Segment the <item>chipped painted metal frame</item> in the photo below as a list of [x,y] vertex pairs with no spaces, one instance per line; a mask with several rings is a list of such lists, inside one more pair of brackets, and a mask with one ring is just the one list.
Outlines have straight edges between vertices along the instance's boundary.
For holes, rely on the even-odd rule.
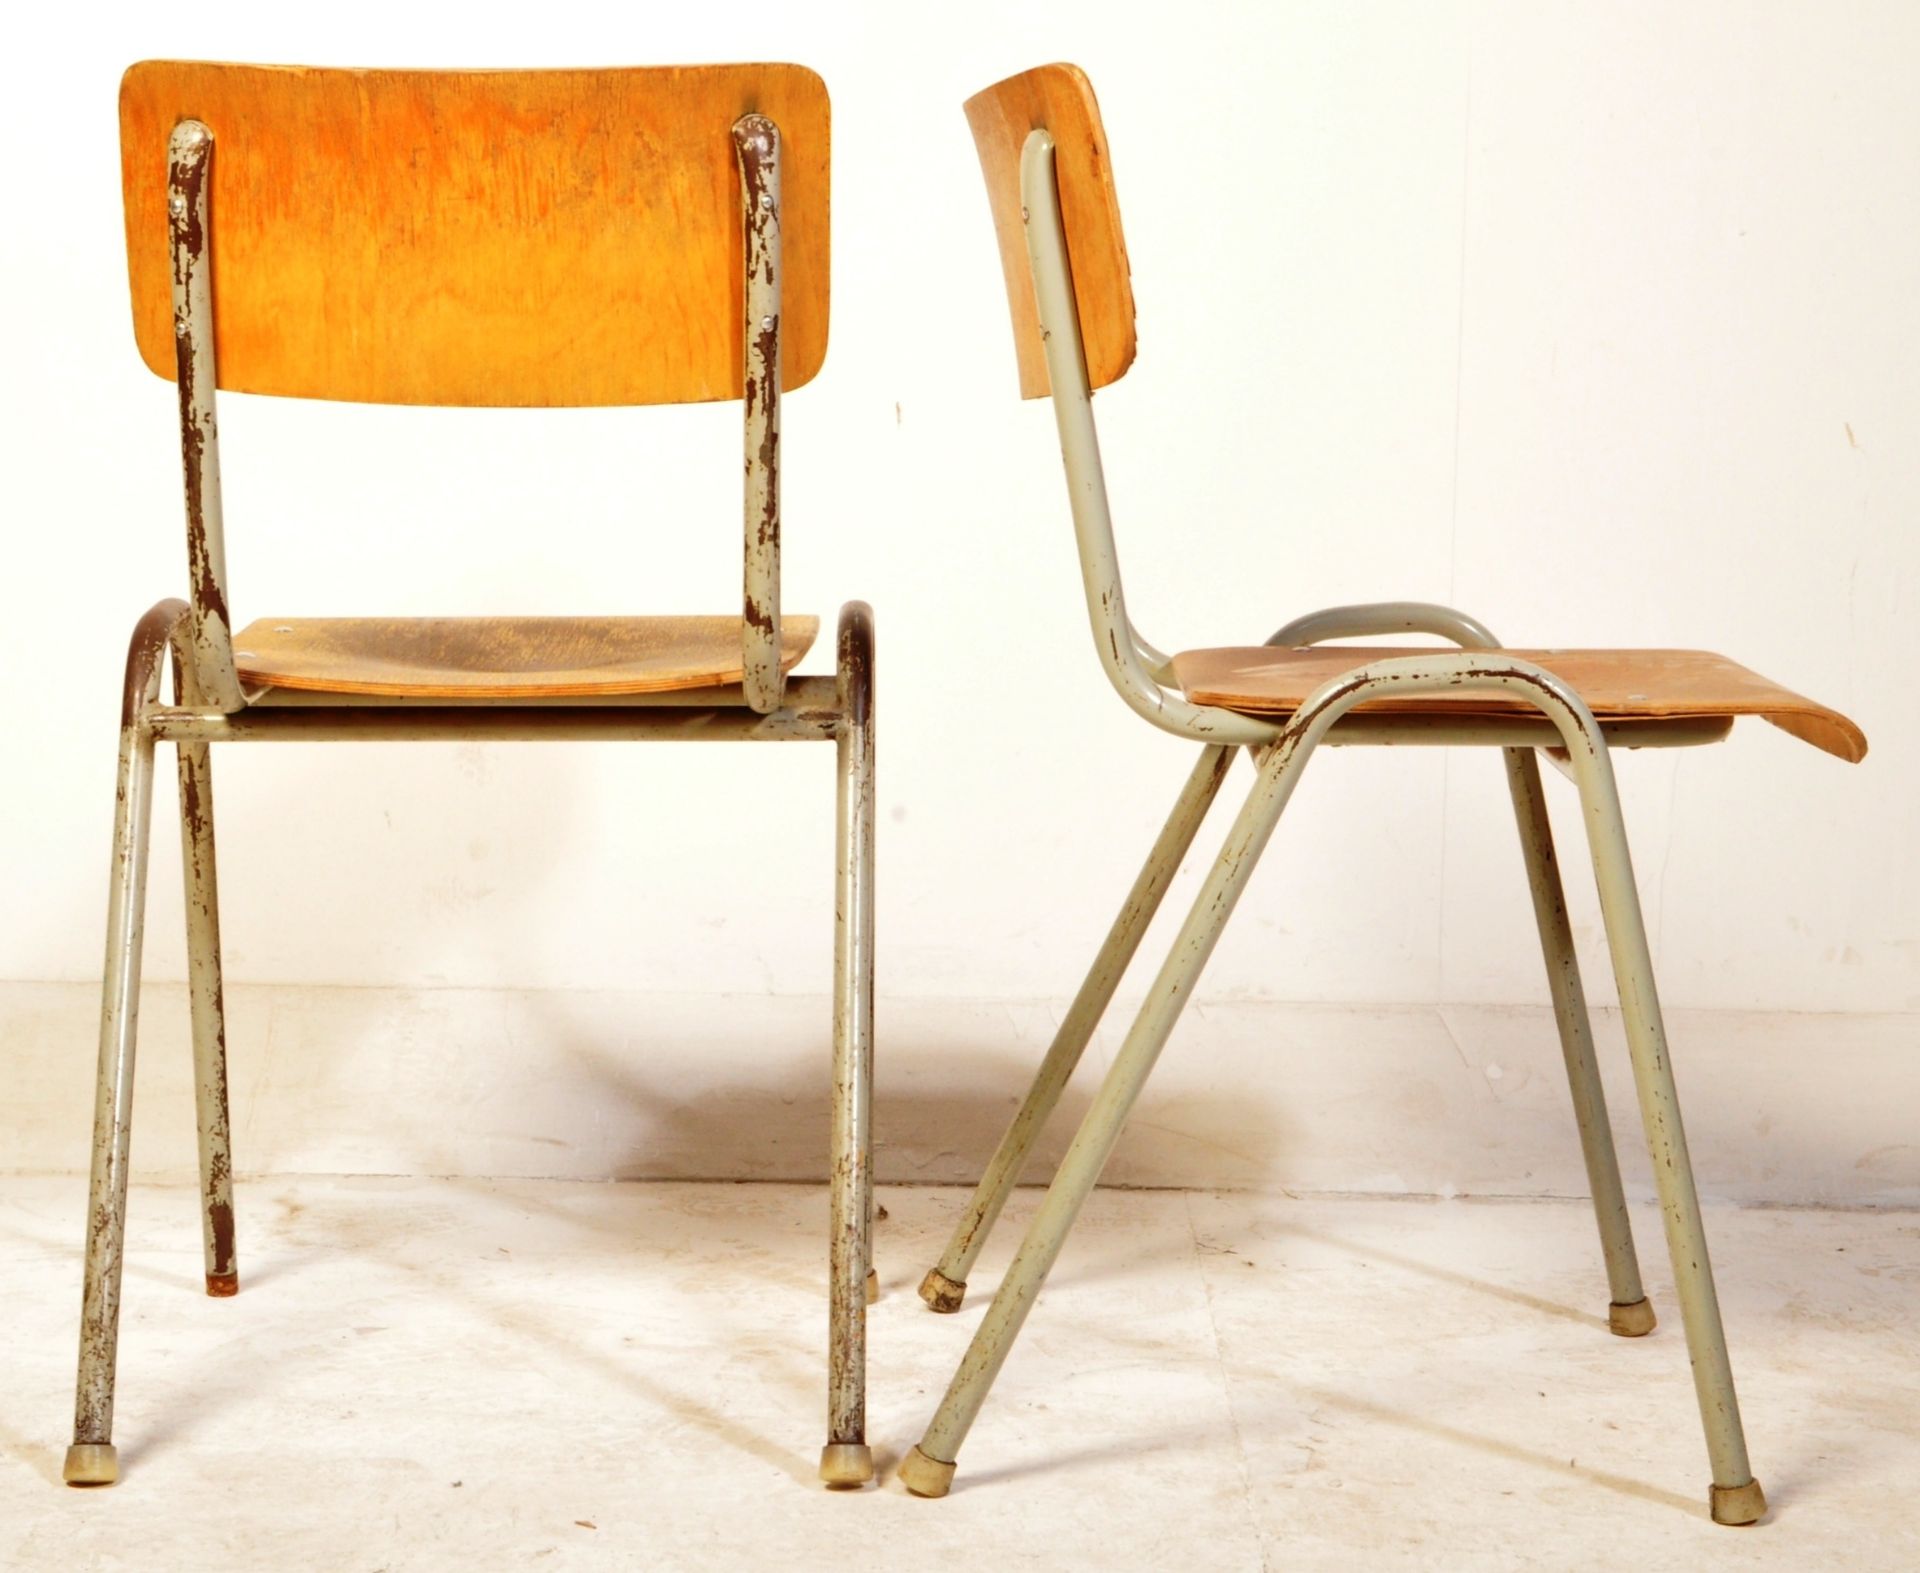
[[[243,691],[234,666],[227,589],[216,411],[212,273],[207,224],[214,137],[202,123],[183,120],[170,137],[168,191],[190,597],[160,601],[137,624],[128,653],[122,713],[74,1428],[63,1474],[72,1485],[110,1484],[119,1477],[113,1426],[133,1082],[155,746],[170,742],[178,755],[206,1291],[227,1297],[239,1290],[234,1224],[210,745],[242,741],[513,740],[831,742],[836,746],[837,778],[827,1435],[819,1473],[831,1486],[861,1485],[874,1474],[866,1433],[865,1309],[871,1297],[874,797],[874,632],[871,608],[854,601],[841,610],[835,676],[784,678],[779,661],[780,140],[777,125],[755,113],[731,128],[744,215],[744,594],[742,686],[615,699],[412,703],[388,698]],[[172,653],[174,702],[160,703],[162,664]]]
[[[931,1420],[899,1471],[909,1490],[927,1497],[947,1494],[961,1446],[1313,752],[1323,744],[1465,744],[1502,747],[1609,1280],[1609,1328],[1626,1337],[1650,1332],[1654,1318],[1640,1279],[1534,749],[1556,749],[1579,790],[1711,1465],[1710,1513],[1718,1523],[1753,1523],[1766,1508],[1750,1469],[1609,751],[1614,746],[1669,746],[1718,740],[1726,720],[1695,726],[1602,726],[1569,686],[1538,666],[1502,653],[1486,626],[1452,609],[1415,602],[1332,608],[1285,624],[1268,643],[1289,646],[1404,630],[1441,635],[1460,651],[1372,660],[1323,685],[1291,717],[1271,722],[1193,703],[1169,689],[1169,661],[1131,626],[1122,591],[1048,132],[1035,129],[1022,149],[1021,184],[1030,260],[1092,629],[1104,669],[1126,703],[1154,725],[1205,745],[1041,1065],[1030,1091],[920,1293],[935,1311],[958,1309],[974,1262],[1240,748],[1253,754],[1257,778]],[[1419,723],[1351,715],[1367,699],[1437,694],[1525,699],[1539,717],[1512,723],[1430,716]]]

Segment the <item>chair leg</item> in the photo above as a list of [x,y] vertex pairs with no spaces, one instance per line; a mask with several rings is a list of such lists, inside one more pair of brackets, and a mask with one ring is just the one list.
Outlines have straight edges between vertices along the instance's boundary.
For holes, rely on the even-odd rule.
[[1537,760],[1530,748],[1503,749],[1507,773],[1610,1288],[1609,1329],[1618,1336],[1637,1337],[1652,1332],[1656,1318],[1643,1289],[1563,891]]
[[855,1487],[873,1479],[872,1456],[865,1437],[866,1315],[871,1258],[871,1070],[873,1057],[874,763],[871,611],[862,603],[851,603],[842,613],[839,632],[839,696],[833,1104],[830,1205],[829,1435],[819,1463],[821,1479],[833,1487]]
[[1591,850],[1643,1121],[1649,1145],[1712,1473],[1710,1511],[1715,1523],[1737,1525],[1755,1522],[1765,1511],[1765,1496],[1750,1467],[1725,1338],[1629,850],[1611,767],[1600,744],[1598,766],[1583,793]]
[[121,735],[100,1039],[73,1442],[66,1455],[63,1478],[71,1485],[110,1485],[117,1479],[118,1468],[112,1433],[133,1085],[154,751],[153,739],[131,705]]
[[956,1457],[1082,1206],[1097,1181],[1126,1120],[1280,816],[1308,754],[1293,737],[1265,752],[1256,782],[1152,986],[1144,1004],[1064,1158],[924,1437],[900,1465],[901,1482],[918,1496],[944,1497],[954,1476]]
[[958,1310],[963,1302],[968,1274],[1018,1180],[1038,1136],[1053,1111],[1224,780],[1235,753],[1234,747],[1213,745],[1204,748],[1047,1051],[1023,1103],[1002,1138],[936,1266],[928,1271],[918,1292],[931,1309],[947,1314]]
[[201,1190],[206,1293],[215,1297],[230,1297],[238,1291],[231,1167],[231,1151],[210,748],[205,744],[180,744],[178,762],[190,999]]

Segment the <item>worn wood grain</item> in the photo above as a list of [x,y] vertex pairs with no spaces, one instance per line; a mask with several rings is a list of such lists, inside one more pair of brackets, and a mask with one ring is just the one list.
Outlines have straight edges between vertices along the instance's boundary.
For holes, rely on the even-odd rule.
[[237,391],[400,404],[556,406],[653,404],[739,398],[742,392],[742,235],[731,125],[752,110],[779,125],[783,155],[784,386],[795,389],[816,375],[826,352],[829,297],[829,104],[824,84],[810,69],[782,64],[541,71],[348,70],[149,60],[129,69],[121,86],[123,189],[136,338],[145,363],[163,378],[175,375],[166,206],[166,139],[180,119],[200,119],[215,135],[210,217],[219,386]]
[[[449,617],[389,619],[265,618],[250,624],[234,637],[236,668],[247,686],[422,699],[473,698],[529,699],[650,693],[736,684],[742,681],[742,619],[728,616],[660,616],[654,617]],[[817,617],[788,615],[782,618],[781,670],[792,671],[819,633]]]
[[1057,181],[1090,383],[1095,390],[1119,379],[1131,365],[1136,351],[1135,314],[1128,261],[1107,142],[1090,81],[1078,66],[1051,63],[1007,78],[967,100],[965,107],[985,179],[998,241],[1015,342],[1022,397],[1044,397],[1050,390],[1026,246],[1020,187],[1020,160],[1026,137],[1036,128],[1046,129],[1054,138]]
[[[1760,716],[1805,741],[1851,762],[1864,758],[1868,744],[1860,727],[1843,714],[1780,686],[1725,657],[1704,651],[1657,649],[1522,649],[1499,652],[1535,663],[1569,684],[1599,720]],[[1174,672],[1187,698],[1194,702],[1262,716],[1291,714],[1323,683],[1375,660],[1442,651],[1403,646],[1326,645],[1300,648],[1239,647],[1191,650],[1174,657]],[[1356,707],[1359,713],[1392,714],[1451,712],[1484,716],[1532,712],[1525,700],[1425,695],[1371,700]]]

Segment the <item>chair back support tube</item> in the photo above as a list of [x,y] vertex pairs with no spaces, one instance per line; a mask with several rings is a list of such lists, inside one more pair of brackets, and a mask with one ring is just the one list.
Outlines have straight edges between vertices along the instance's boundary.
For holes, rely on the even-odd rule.
[[744,587],[742,641],[745,698],[750,708],[764,715],[780,708],[783,682],[780,617],[780,494],[779,469],[782,299],[780,137],[775,123],[761,114],[744,115],[732,128],[741,189],[744,250],[743,326],[744,464]]
[[245,706],[232,654],[224,549],[224,532],[216,414],[216,376],[208,215],[214,141],[208,127],[188,118],[174,127],[169,144],[168,205],[178,400],[186,513],[191,612],[186,641],[190,657],[182,666],[193,701],[231,713]]
[[1128,705],[1158,727],[1203,742],[1263,745],[1277,738],[1278,728],[1227,711],[1193,705],[1156,683],[1127,615],[1098,441],[1056,178],[1054,140],[1045,129],[1034,129],[1022,147],[1021,188],[1030,263],[1078,545],[1088,612],[1103,669]]

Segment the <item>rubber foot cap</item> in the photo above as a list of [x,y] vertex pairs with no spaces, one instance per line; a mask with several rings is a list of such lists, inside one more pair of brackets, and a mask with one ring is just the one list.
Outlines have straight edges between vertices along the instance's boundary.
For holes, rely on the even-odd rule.
[[900,1482],[914,1495],[926,1498],[942,1498],[948,1494],[957,1467],[955,1463],[938,1461],[927,1455],[916,1445],[901,1462],[898,1471]]
[[923,1279],[918,1292],[928,1307],[937,1313],[950,1314],[959,1311],[964,1300],[967,1284],[949,1279],[936,1268],[929,1270]]
[[1656,1327],[1656,1318],[1649,1299],[1644,1297],[1638,1301],[1624,1304],[1616,1302],[1609,1304],[1608,1329],[1616,1336],[1634,1338],[1648,1335]]
[[209,1297],[226,1298],[237,1296],[239,1288],[238,1276],[236,1272],[223,1274],[208,1273],[205,1278],[206,1292]]
[[867,1444],[830,1443],[823,1448],[819,1467],[820,1479],[830,1487],[844,1489],[863,1485],[872,1480],[874,1473],[871,1451]]
[[75,1486],[105,1486],[115,1484],[118,1478],[117,1451],[113,1444],[75,1443],[67,1451],[63,1472],[65,1483]]
[[1760,1483],[1754,1479],[1741,1486],[1731,1487],[1712,1486],[1710,1492],[1710,1510],[1713,1521],[1718,1524],[1730,1526],[1750,1525],[1760,1520],[1766,1511],[1766,1502]]
[[876,1270],[870,1267],[867,1272],[865,1282],[865,1298],[868,1305],[876,1304],[880,1297],[880,1291],[879,1282]]

